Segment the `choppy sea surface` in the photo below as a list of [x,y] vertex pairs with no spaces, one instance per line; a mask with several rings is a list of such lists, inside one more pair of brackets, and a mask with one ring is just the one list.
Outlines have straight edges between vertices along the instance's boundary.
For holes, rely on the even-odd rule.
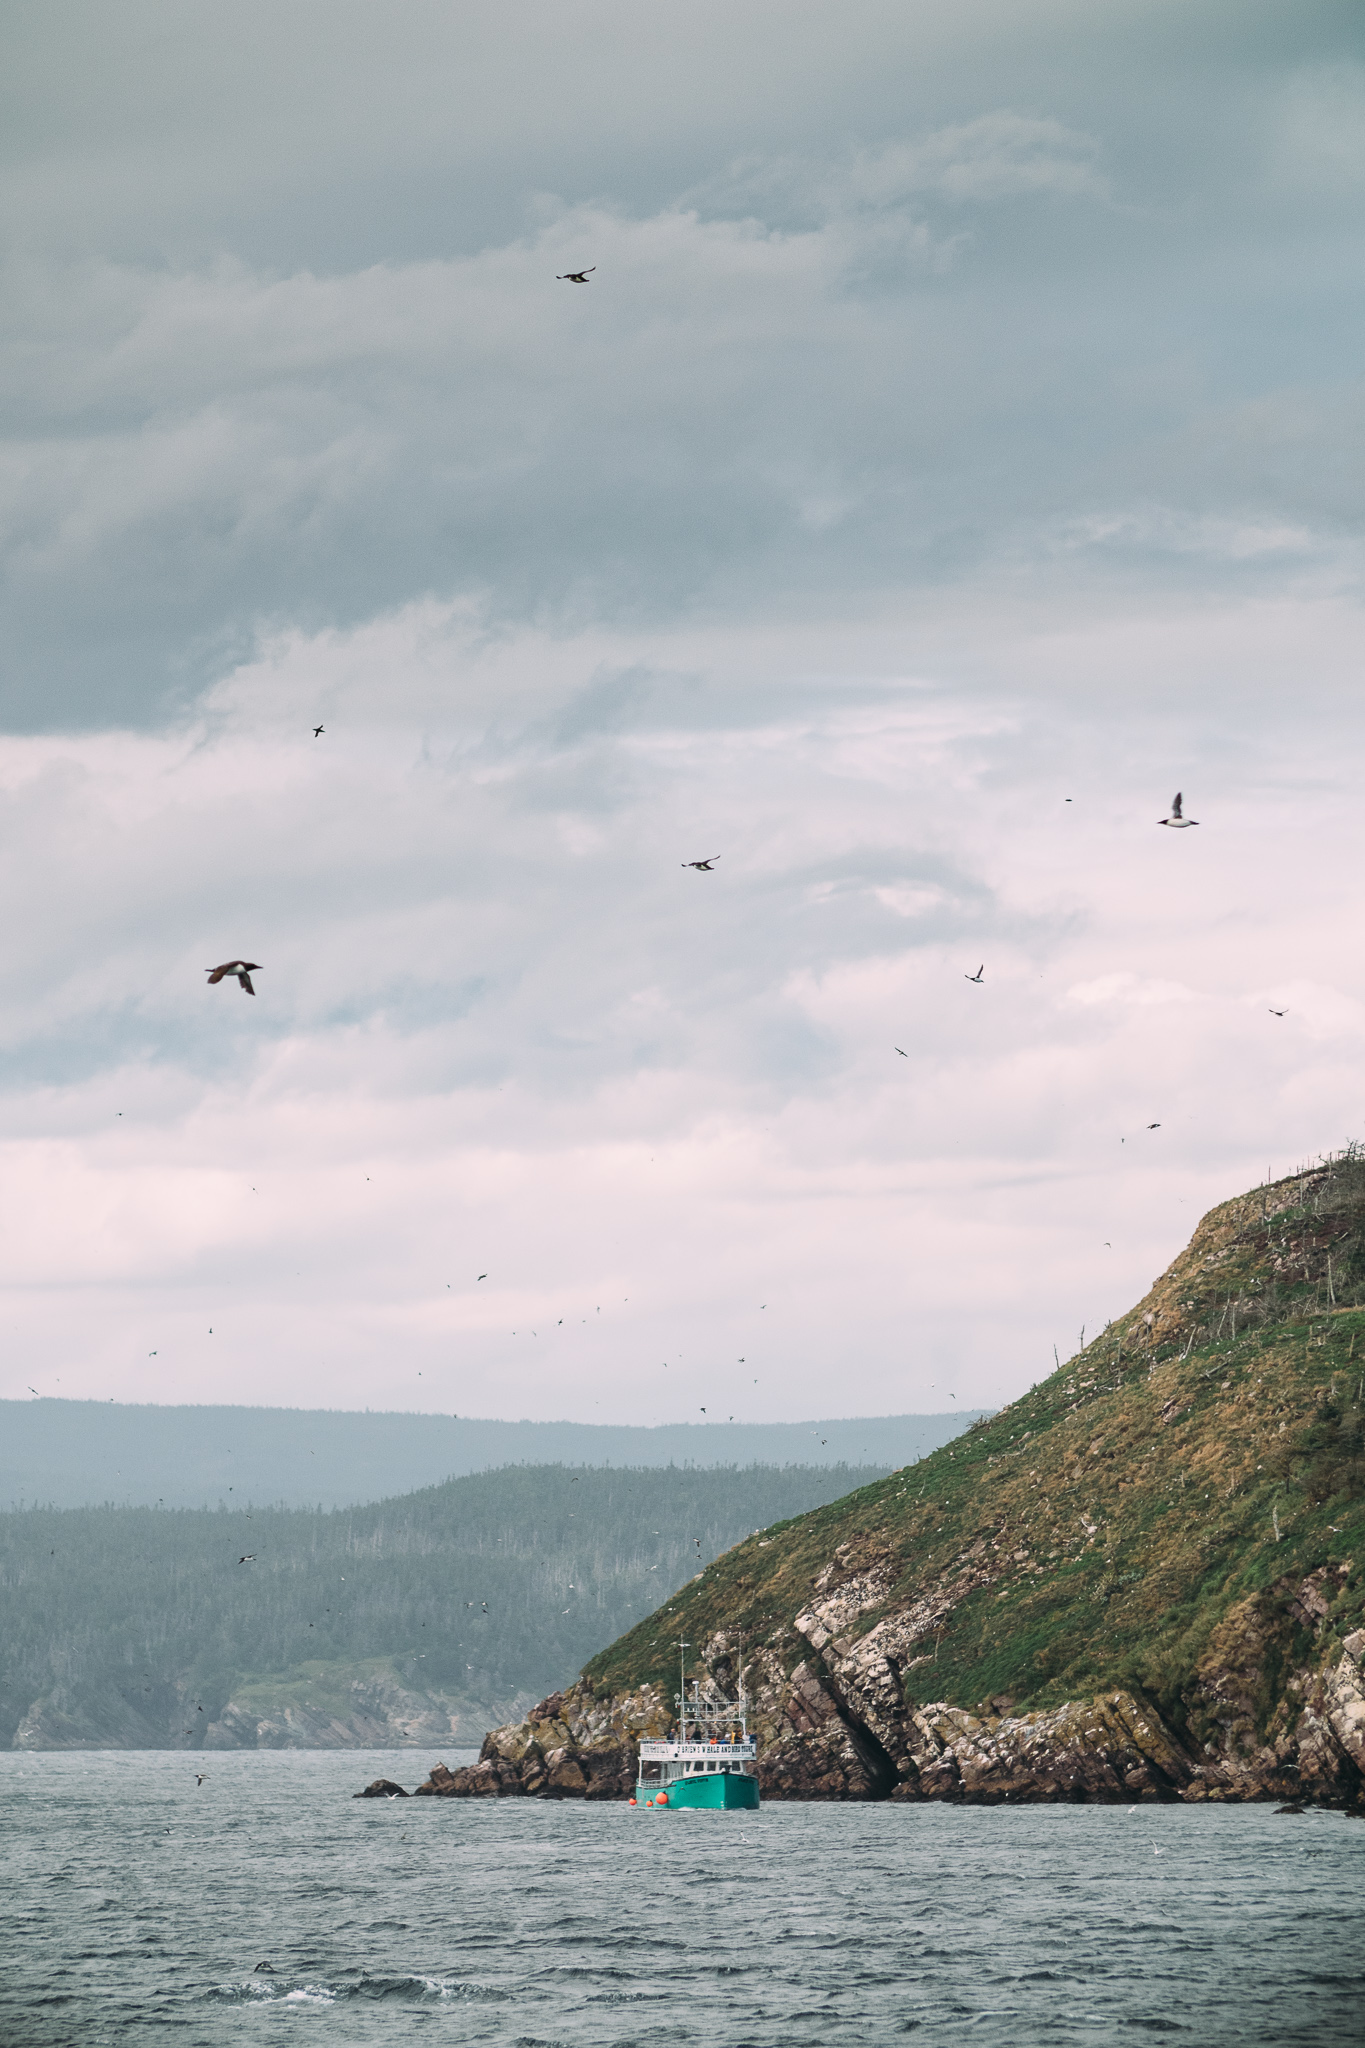
[[541,1801],[352,1800],[377,1775],[414,1786],[431,1760],[406,1752],[0,1754],[0,2040],[5,2048],[88,2048],[173,2039],[177,2048],[246,2044],[490,2043],[509,2048],[695,2044],[726,2048],[791,2048],[890,2041],[1087,2045],[1169,2035],[1195,2043],[1358,2044],[1365,2040],[1365,1823],[1322,1812],[1280,1818],[1269,1808],[1003,1808],[771,1805],[757,1813],[681,1812]]

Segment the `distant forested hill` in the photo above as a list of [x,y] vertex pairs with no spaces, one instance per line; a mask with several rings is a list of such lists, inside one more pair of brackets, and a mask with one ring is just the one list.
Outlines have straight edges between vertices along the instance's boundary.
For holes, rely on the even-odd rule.
[[604,1468],[508,1466],[362,1507],[337,1510],[261,1509],[38,1508],[0,1514],[0,1745],[182,1746],[429,1740],[443,1735],[477,1743],[486,1726],[558,1686],[741,1536],[830,1501],[882,1474],[884,1467]]

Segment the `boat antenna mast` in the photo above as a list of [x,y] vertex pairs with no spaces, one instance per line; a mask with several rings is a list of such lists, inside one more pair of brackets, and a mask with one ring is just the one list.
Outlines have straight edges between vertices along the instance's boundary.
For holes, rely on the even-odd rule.
[[680,1689],[678,1698],[679,1716],[679,1740],[686,1741],[686,1699],[685,1676],[685,1649],[691,1645],[686,1639],[679,1639],[676,1645],[679,1651],[680,1661]]

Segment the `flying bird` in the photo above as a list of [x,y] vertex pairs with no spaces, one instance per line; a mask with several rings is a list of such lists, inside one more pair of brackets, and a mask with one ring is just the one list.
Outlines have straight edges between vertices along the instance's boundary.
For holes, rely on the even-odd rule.
[[215,985],[226,977],[235,976],[243,990],[248,993],[254,995],[255,991],[250,977],[251,971],[260,971],[260,964],[243,960],[233,960],[206,971],[208,975],[208,985]]
[[316,738],[324,735],[325,728],[321,724],[313,729],[313,736]]
[[902,1057],[908,1057],[908,1055],[903,1049],[896,1045],[893,1049],[897,1051]]
[[979,967],[975,975],[964,975],[965,978],[974,983],[981,983],[983,979],[984,969],[984,963]]
[[205,1774],[196,1774],[196,1785],[201,1787],[205,1780]]
[[1170,816],[1159,821],[1161,825],[1176,829],[1186,829],[1199,823],[1200,821],[1184,818],[1183,813],[1183,796],[1181,792],[1177,792],[1172,802]]
[[256,1554],[245,1554],[239,1558],[239,1564],[256,1561]]
[[1283,1010],[1278,1010],[1273,1008],[1269,1008],[1269,1013],[1278,1017],[1283,1017],[1288,1013]]
[[1154,1130],[1161,1127],[1160,1122],[1151,1122],[1146,1128],[1149,1130]]
[[580,285],[588,283],[590,272],[595,271],[596,265],[580,271],[557,275],[557,281],[570,281]]
[[712,872],[714,862],[721,857],[717,855],[705,859],[692,861],[680,864],[685,868],[690,868],[702,872]]
[[483,1281],[488,1277],[487,1273],[484,1273],[477,1276],[478,1281]]

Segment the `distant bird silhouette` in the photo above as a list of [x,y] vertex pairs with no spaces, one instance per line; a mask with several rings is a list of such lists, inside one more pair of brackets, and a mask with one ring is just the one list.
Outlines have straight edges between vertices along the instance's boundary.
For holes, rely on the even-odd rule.
[[902,1057],[908,1057],[908,1055],[903,1049],[896,1045],[893,1049],[897,1051]]
[[253,1974],[276,1974],[274,1967],[267,1961],[256,1964],[254,1968]]
[[201,1786],[205,1781],[205,1774],[196,1774],[196,1785]]
[[325,728],[321,724],[313,729],[313,736],[316,738],[324,735]]
[[256,1561],[256,1554],[245,1554],[239,1558],[239,1564]]
[[1283,1017],[1288,1013],[1283,1010],[1278,1010],[1273,1008],[1269,1008],[1269,1013],[1278,1017]]
[[255,991],[250,977],[251,971],[260,971],[260,964],[243,960],[233,960],[208,970],[208,985],[215,985],[227,977],[235,976],[243,990],[248,993],[254,995]]
[[714,862],[721,857],[717,855],[681,864],[684,868],[690,868],[702,872],[712,872]]
[[984,969],[984,963],[979,967],[975,975],[964,975],[965,978],[974,983],[981,983],[983,979]]
[[596,265],[580,271],[557,275],[557,281],[570,281],[580,285],[588,283],[590,272],[595,271]]
[[1161,1127],[1160,1122],[1151,1122],[1146,1128],[1149,1130],[1154,1130]]
[[476,1277],[478,1281],[483,1281],[488,1277],[487,1273],[483,1273]]
[[1183,796],[1181,792],[1177,792],[1172,802],[1170,816],[1159,821],[1161,825],[1176,829],[1187,829],[1198,824],[1200,821],[1184,818],[1183,813]]

